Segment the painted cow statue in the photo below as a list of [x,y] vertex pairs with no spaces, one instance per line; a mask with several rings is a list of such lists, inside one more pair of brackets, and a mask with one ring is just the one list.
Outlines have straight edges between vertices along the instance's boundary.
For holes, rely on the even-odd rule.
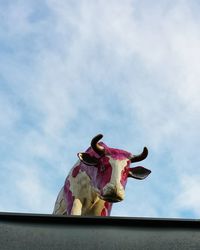
[[110,214],[113,203],[123,201],[125,194],[125,188],[128,178],[133,178],[141,180],[147,177],[152,171],[140,166],[131,168],[129,164],[143,160],[147,157],[148,151],[146,147],[144,147],[143,152],[139,155],[132,155],[131,153],[118,149],[110,148],[102,142],[98,142],[102,139],[103,135],[99,134],[92,139],[90,147],[83,153],[78,153],[78,161],[71,170],[65,181],[64,185],[58,195],[54,209],[53,214],[68,215],[80,215],[109,216]]

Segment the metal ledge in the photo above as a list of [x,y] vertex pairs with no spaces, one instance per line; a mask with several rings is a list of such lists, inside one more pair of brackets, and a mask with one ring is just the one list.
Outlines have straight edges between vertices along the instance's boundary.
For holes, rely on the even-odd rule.
[[174,249],[187,250],[200,249],[200,220],[170,219],[140,218],[108,217],[91,217],[69,216],[68,217],[51,215],[30,214],[8,213],[0,213],[0,249],[21,249],[19,250],[28,249],[32,250],[35,249],[54,249],[58,250],[65,249],[82,249],[86,250],[103,249],[115,250],[116,249],[139,249],[153,249],[170,250]]

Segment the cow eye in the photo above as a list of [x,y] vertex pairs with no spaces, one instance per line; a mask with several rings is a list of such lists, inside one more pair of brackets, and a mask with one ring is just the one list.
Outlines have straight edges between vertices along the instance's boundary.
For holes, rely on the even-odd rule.
[[103,165],[101,165],[101,169],[100,167],[101,172],[105,171],[105,166]]

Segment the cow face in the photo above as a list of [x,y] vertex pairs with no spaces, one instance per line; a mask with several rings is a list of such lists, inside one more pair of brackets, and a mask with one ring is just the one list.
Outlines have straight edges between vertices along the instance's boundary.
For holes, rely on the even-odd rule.
[[92,168],[95,168],[95,173],[91,180],[93,188],[95,189],[101,199],[111,202],[118,202],[123,200],[125,195],[125,188],[127,181],[128,177],[136,178],[141,180],[145,178],[149,175],[151,171],[145,168],[139,166],[131,169],[130,164],[132,163],[146,158],[148,152],[145,147],[142,154],[138,156],[134,156],[130,153],[122,150],[117,149],[109,148],[103,143],[96,143],[103,136],[99,135],[92,140],[91,147],[86,153],[79,153],[78,156],[81,161]]

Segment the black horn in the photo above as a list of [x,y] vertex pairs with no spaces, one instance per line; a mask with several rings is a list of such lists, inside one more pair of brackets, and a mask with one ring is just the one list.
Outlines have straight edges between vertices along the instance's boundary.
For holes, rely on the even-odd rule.
[[101,134],[99,134],[95,136],[91,141],[91,146],[92,148],[97,154],[101,156],[102,155],[106,152],[105,151],[104,147],[100,146],[98,143],[99,140],[103,138],[103,135]]
[[144,146],[143,152],[141,154],[132,156],[130,159],[131,163],[138,162],[143,160],[147,157],[148,153],[148,149],[145,147]]

